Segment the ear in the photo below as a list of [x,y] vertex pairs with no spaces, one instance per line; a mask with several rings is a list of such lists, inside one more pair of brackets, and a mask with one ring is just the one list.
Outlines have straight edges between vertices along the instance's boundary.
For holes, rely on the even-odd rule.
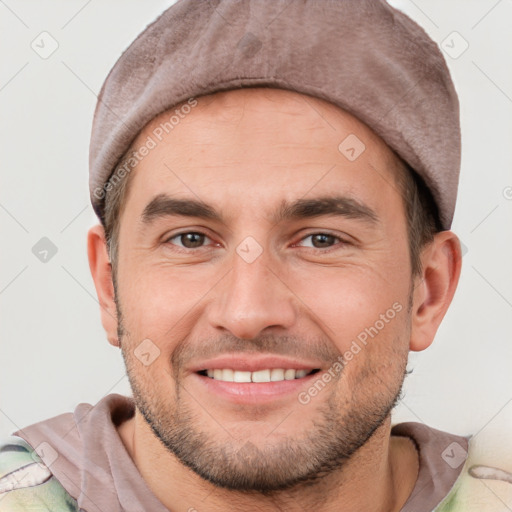
[[433,341],[438,328],[453,298],[460,276],[462,256],[460,242],[457,236],[452,231],[443,231],[434,235],[434,240],[424,249],[421,256],[422,266],[422,274],[416,277],[414,284],[413,301],[411,316],[411,332],[410,349],[414,351],[420,351],[429,347]]
[[118,324],[113,283],[112,279],[111,266],[108,255],[105,233],[102,225],[96,225],[89,229],[87,241],[89,264],[100,306],[101,318],[102,324],[106,332],[108,340],[113,346],[120,346],[117,334],[117,330]]

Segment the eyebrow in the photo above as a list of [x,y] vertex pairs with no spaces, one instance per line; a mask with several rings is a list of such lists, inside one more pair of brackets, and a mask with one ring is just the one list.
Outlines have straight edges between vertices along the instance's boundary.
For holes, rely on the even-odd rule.
[[[309,199],[299,199],[291,203],[283,200],[278,208],[271,217],[271,221],[276,224],[289,220],[296,220],[331,215],[360,220],[372,224],[378,223],[379,218],[375,211],[354,198],[342,196],[327,196]],[[141,216],[142,224],[149,224],[160,218],[178,216],[195,217],[226,224],[223,215],[212,206],[200,200],[176,198],[165,194],[159,194],[148,203]]]

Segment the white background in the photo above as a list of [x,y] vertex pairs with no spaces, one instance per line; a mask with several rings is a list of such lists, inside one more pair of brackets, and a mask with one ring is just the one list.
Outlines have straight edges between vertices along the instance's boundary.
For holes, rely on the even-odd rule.
[[[0,115],[1,165],[0,216],[2,239],[0,274],[1,343],[0,348],[0,437],[41,419],[72,410],[80,402],[95,403],[108,392],[130,393],[119,350],[109,346],[100,322],[99,310],[86,256],[86,232],[96,221],[88,198],[88,146],[95,99],[107,74],[119,56],[141,30],[169,5],[170,1],[101,0],[77,1],[25,1],[5,0],[0,2]],[[445,40],[459,51],[463,42],[451,33],[457,31],[470,47],[456,59],[445,54],[460,98],[463,147],[462,168],[458,202],[453,227],[467,249],[458,292],[431,348],[410,358],[411,375],[406,378],[405,397],[395,414],[394,422],[412,420],[460,434],[475,434],[512,420],[512,170],[512,87],[511,44],[512,1],[508,0],[394,0],[390,3],[406,12],[441,45]],[[60,45],[48,59],[42,59],[30,46],[46,30]],[[44,264],[32,252],[32,248],[42,237],[50,238],[58,252]]]

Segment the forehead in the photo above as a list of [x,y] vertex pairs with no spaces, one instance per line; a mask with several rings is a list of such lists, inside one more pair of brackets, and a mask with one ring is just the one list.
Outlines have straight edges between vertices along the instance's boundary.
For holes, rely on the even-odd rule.
[[[231,129],[245,136],[249,143],[255,128],[259,130],[259,134],[266,133],[273,137],[272,128],[277,125],[289,127],[283,135],[293,143],[306,137],[311,144],[321,144],[326,145],[337,141],[346,129],[358,135],[366,146],[371,146],[373,151],[377,151],[391,159],[395,157],[394,153],[379,136],[365,124],[347,111],[323,99],[284,89],[256,87],[224,91],[196,98],[196,106],[183,110],[186,101],[161,114],[148,123],[136,139],[135,146],[163,127],[165,132],[159,136],[164,138],[172,132],[198,129],[216,131]],[[178,113],[182,110],[187,113],[178,117],[172,113]],[[168,124],[172,116],[172,127]]]
[[153,119],[136,138],[132,151],[151,144],[151,149],[133,170],[136,194],[147,198],[171,189],[182,195],[206,197],[216,195],[224,203],[229,202],[235,207],[243,206],[245,196],[249,191],[254,198],[260,196],[262,208],[269,196],[281,193],[279,200],[289,201],[307,194],[314,189],[324,195],[344,182],[345,191],[356,196],[380,193],[382,201],[390,200],[383,192],[383,185],[396,189],[397,157],[389,147],[367,126],[349,113],[326,101],[287,90],[264,88],[249,88],[222,92],[197,98],[196,106],[181,110],[179,105]]

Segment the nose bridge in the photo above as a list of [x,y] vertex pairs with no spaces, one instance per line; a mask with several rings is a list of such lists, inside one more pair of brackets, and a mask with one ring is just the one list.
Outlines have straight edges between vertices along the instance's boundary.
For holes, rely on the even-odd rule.
[[279,263],[253,237],[247,237],[238,245],[233,253],[231,269],[215,297],[215,301],[210,310],[210,322],[214,327],[227,329],[234,335],[240,338],[254,338],[262,331],[268,327],[290,328],[295,320],[295,314],[293,300],[293,294],[278,276],[278,269]]

